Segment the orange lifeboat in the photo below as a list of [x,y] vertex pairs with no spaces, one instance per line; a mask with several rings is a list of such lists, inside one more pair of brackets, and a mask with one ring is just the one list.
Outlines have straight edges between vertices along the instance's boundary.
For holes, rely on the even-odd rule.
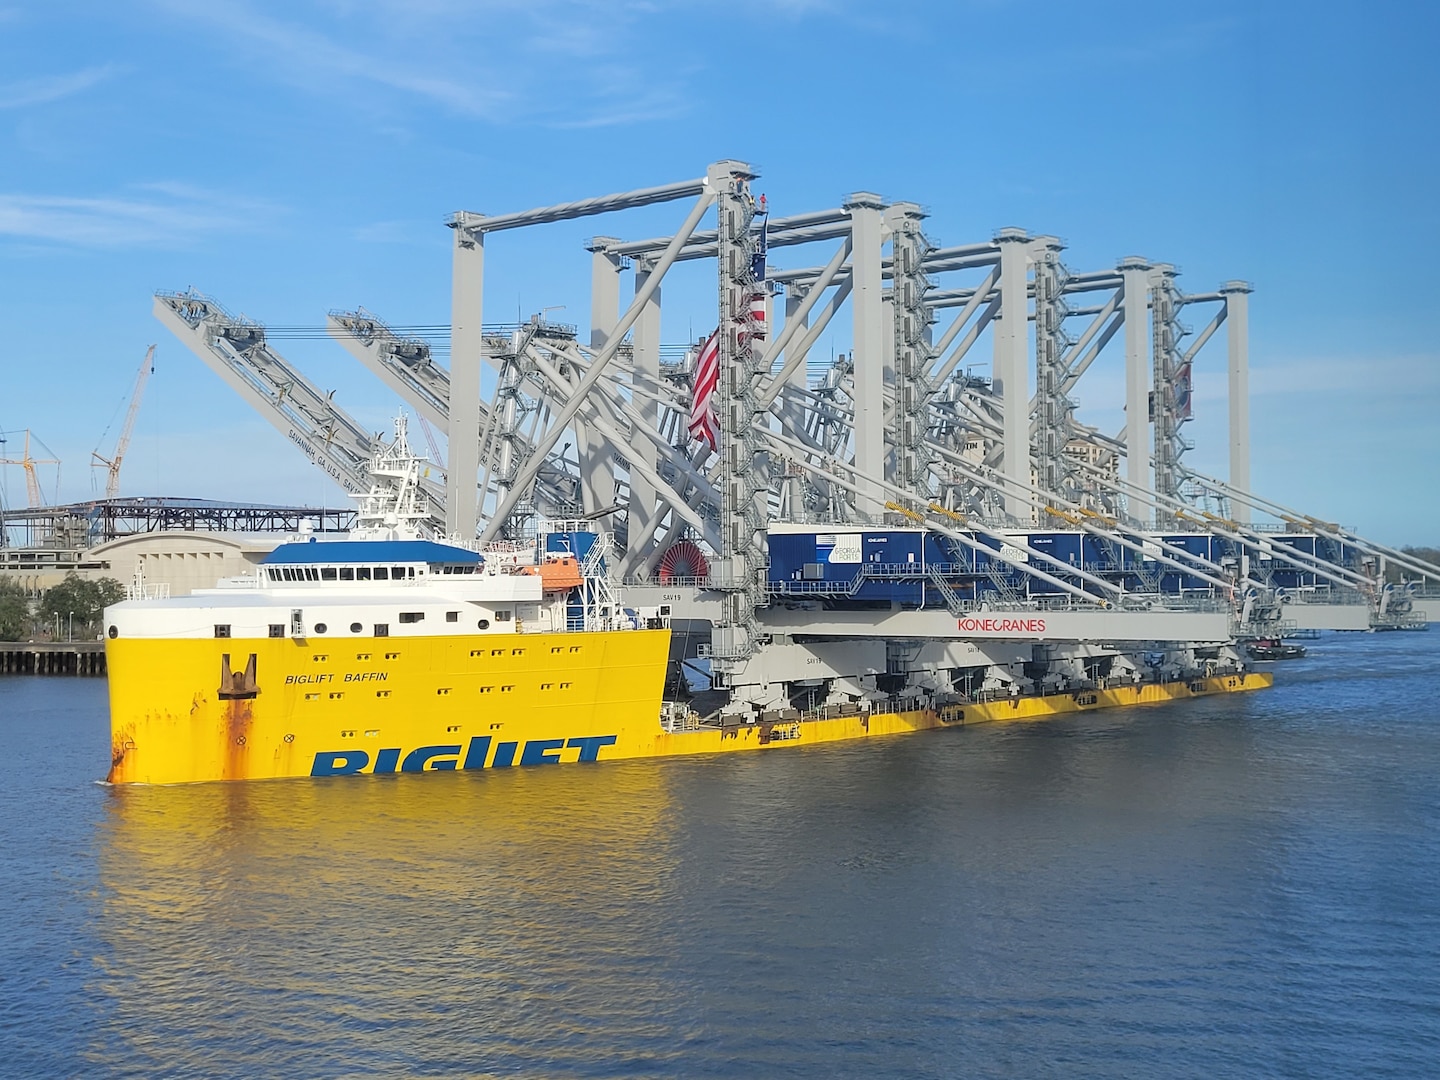
[[521,572],[528,575],[537,575],[541,577],[543,592],[566,591],[580,586],[583,580],[577,560],[572,556],[550,557],[538,565],[523,567]]

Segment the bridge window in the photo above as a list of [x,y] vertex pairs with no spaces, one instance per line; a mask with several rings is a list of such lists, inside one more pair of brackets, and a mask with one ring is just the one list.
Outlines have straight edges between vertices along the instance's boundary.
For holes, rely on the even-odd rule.
[[371,572],[369,567],[360,567],[355,568],[356,580],[366,581],[371,580]]
[[329,581],[333,581],[337,580],[337,572],[336,568],[330,567],[325,567],[320,569],[320,576],[321,580]]
[[339,580],[346,581],[353,581],[355,578],[355,570],[351,567],[343,567],[339,569]]
[[423,621],[424,617],[424,612],[400,612],[398,621],[402,624],[411,624]]
[[391,571],[392,580],[402,580],[407,577],[414,578],[414,568],[398,567],[393,567]]
[[214,624],[214,636],[217,638],[227,638],[231,637],[231,626],[228,624]]
[[372,572],[374,580],[389,580],[389,572],[387,567],[375,567]]
[[317,568],[306,568],[305,573],[307,580],[312,581],[319,581],[319,573]]

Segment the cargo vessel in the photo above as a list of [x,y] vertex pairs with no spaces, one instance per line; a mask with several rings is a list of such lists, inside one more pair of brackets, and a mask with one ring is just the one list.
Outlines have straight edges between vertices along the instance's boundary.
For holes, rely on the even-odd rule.
[[301,537],[276,548],[255,573],[185,597],[160,596],[137,581],[127,599],[105,611],[112,735],[111,783],[160,783],[484,769],[800,746],[993,721],[1035,719],[1090,709],[1151,703],[1268,687],[1271,676],[1229,669],[1175,680],[1104,680],[1063,693],[976,695],[975,700],[904,695],[764,711],[743,720],[718,714],[704,719],[687,706],[663,701],[670,660],[669,609],[627,607],[607,578],[607,539],[586,521],[553,522],[527,540],[492,545],[482,550],[423,534],[428,512],[418,484],[420,460],[409,453],[401,423],[394,442],[376,453],[354,533],[341,540]]

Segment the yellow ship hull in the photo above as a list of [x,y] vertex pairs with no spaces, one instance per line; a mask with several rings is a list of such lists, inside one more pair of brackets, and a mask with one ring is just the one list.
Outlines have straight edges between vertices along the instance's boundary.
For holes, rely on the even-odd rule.
[[836,742],[987,722],[1034,720],[1094,709],[1149,704],[1270,687],[1269,673],[1251,673],[924,709],[783,720],[718,728],[664,731],[659,722],[669,631],[641,630],[616,632],[322,640],[122,639],[107,642],[112,724],[111,783],[175,783],[214,780],[457,770],[730,752]]

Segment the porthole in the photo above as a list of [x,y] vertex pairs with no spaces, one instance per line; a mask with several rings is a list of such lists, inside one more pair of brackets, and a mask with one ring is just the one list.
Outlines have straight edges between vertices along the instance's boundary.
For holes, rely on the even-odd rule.
[[361,623],[357,622],[352,622],[349,628],[351,633],[361,633],[363,628]]
[[112,624],[108,629],[108,636],[112,639],[118,638],[118,627]]
[[314,625],[314,632],[317,634],[322,634],[326,633],[328,628],[326,623],[321,622]]
[[[478,629],[485,630],[490,627],[490,620],[482,618],[478,620],[477,625]],[[114,636],[114,629],[112,626],[112,636]]]

